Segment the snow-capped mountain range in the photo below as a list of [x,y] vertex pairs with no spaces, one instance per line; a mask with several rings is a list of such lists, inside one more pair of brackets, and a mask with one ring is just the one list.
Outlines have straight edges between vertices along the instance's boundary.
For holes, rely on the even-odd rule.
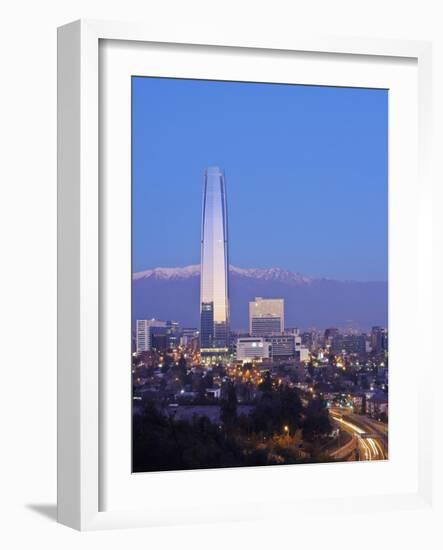
[[[257,268],[241,268],[230,265],[230,295],[231,325],[233,329],[242,329],[248,326],[248,303],[256,297],[271,298],[283,298],[285,302],[285,326],[311,327],[324,328],[331,326],[343,327],[351,322],[357,327],[367,329],[374,325],[387,326],[387,282],[381,281],[368,282],[342,281],[320,278],[313,278],[278,268],[263,269]],[[199,326],[200,265],[191,265],[186,267],[170,268],[157,268],[139,272],[133,274],[133,301],[132,313],[133,323],[136,319],[151,318],[179,321],[182,326],[193,327]]]
[[[299,284],[303,283],[307,284],[311,283],[313,279],[296,272],[289,271],[278,268],[270,268],[266,269],[260,268],[240,268],[230,265],[230,273],[244,277],[272,281],[278,281]],[[160,267],[139,272],[133,274],[133,280],[154,278],[166,280],[173,279],[185,279],[191,277],[198,277],[200,274],[200,264],[171,268],[164,268]]]

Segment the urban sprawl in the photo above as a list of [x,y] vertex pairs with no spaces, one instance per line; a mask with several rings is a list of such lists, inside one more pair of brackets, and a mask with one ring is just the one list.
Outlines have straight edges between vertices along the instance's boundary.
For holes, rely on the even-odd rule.
[[218,167],[205,170],[202,223],[200,296],[200,327],[181,327],[178,322],[154,319],[137,319],[135,325],[132,362],[133,392],[133,471],[147,471],[362,460],[388,459],[388,334],[385,327],[375,326],[365,332],[351,328],[343,329],[332,327],[325,330],[289,328],[285,326],[284,299],[277,297],[257,297],[249,303],[249,327],[242,331],[231,330],[229,316],[229,276],[226,192],[224,174]]

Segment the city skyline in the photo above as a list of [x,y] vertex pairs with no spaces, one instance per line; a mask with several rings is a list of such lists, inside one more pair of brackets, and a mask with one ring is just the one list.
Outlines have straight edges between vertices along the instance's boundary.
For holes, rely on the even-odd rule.
[[[365,279],[386,274],[387,221],[386,138],[385,95],[368,91],[298,86],[134,78],[133,82],[132,305],[132,471],[140,472],[374,460],[388,460],[389,390],[387,308],[387,281],[333,280],[332,275]],[[266,265],[274,269],[243,269],[230,266],[232,250],[232,264],[251,268]],[[174,269],[143,270],[150,266],[174,265]],[[371,134],[374,111],[377,131]]]
[[[235,239],[230,250],[231,263],[244,268],[280,268],[314,277],[364,281],[387,280],[387,91],[308,86],[141,78],[135,77],[133,83],[133,272],[158,267],[178,267],[199,263],[199,219],[202,170],[207,166],[220,165],[229,173],[230,217],[230,234]],[[286,253],[296,245],[297,255]],[[154,231],[157,239],[146,239]]]

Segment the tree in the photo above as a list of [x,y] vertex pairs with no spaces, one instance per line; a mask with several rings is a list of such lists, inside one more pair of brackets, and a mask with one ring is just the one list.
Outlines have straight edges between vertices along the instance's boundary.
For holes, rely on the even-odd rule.
[[291,431],[295,431],[298,426],[301,413],[303,407],[297,391],[288,387],[284,387],[279,391],[280,395],[280,421],[281,425],[287,425]]
[[271,375],[269,371],[268,371],[264,374],[263,379],[263,381],[260,386],[260,390],[264,393],[268,393],[272,392],[272,380]]
[[178,375],[183,385],[186,381],[187,371],[187,365],[186,360],[183,354],[181,354],[181,355],[178,362]]
[[[227,434],[220,431],[219,427],[204,416],[195,417],[190,421],[178,420],[173,417],[167,416],[152,403],[148,403],[141,415],[133,415],[133,470],[138,472],[174,470],[201,468],[232,467],[246,465],[253,465],[235,440]],[[257,462],[262,457],[254,457]]]
[[370,385],[368,380],[368,376],[366,375],[361,378],[361,386],[363,390],[368,390],[370,389]]
[[222,400],[221,407],[221,419],[225,426],[232,426],[235,422],[237,418],[237,400],[235,388],[234,384],[231,382],[229,382],[226,389],[226,397]]
[[312,381],[316,372],[316,370],[313,364],[312,360],[311,360],[307,368],[308,373],[311,378]]
[[327,435],[332,431],[332,427],[327,410],[323,410],[310,415],[305,419],[302,428],[303,439],[310,442],[314,442],[323,437]]
[[170,356],[167,354],[165,354],[163,362],[162,372],[165,374],[170,370],[172,364],[172,360]]
[[367,402],[367,398],[366,393],[363,393],[362,399],[361,414],[365,415],[366,414]]
[[293,433],[299,425],[302,406],[297,390],[286,387],[283,387],[277,391],[265,391],[260,398],[252,415],[252,420],[255,431],[268,434],[280,433],[286,424]]

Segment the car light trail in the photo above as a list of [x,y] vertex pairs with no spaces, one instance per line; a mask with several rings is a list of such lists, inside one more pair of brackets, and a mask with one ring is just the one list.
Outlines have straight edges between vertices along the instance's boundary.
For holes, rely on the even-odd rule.
[[358,438],[358,445],[364,460],[378,460],[386,458],[382,445],[378,441],[371,437],[361,437],[367,434],[367,430],[358,426],[355,424],[344,419],[333,412],[331,412],[332,419],[340,425],[349,433]]

